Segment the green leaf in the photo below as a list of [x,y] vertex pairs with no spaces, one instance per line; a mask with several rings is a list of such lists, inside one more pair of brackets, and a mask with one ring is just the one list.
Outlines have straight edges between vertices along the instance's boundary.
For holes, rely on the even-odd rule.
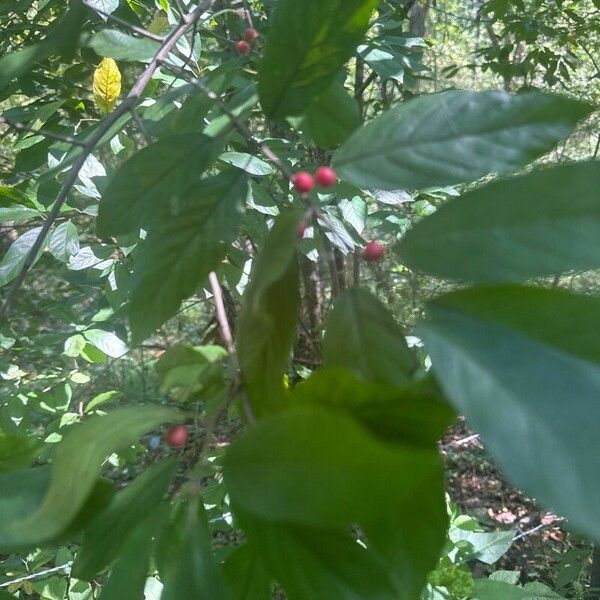
[[35,511],[41,503],[48,489],[50,478],[50,469],[46,467],[40,467],[19,471],[4,473],[0,473],[0,547],[5,553],[27,545],[20,543],[20,536],[16,535],[9,542],[7,532],[13,523],[22,521]]
[[151,228],[149,234],[136,257],[129,314],[134,344],[151,334],[178,310],[182,301],[192,295],[206,280],[210,272],[216,269],[227,253],[227,245],[232,242],[236,235],[248,189],[247,178],[244,172],[231,171],[202,181],[188,188],[184,197],[179,200],[177,210]]
[[[73,576],[89,581],[110,564],[120,551],[125,538],[161,501],[166,493],[178,466],[175,460],[163,460],[140,475],[124,489],[118,492],[107,507],[94,519],[84,532],[82,547],[78,554],[73,566]],[[119,532],[118,536],[113,535],[115,531]]]
[[[88,0],[88,4],[91,8],[102,11],[102,13],[109,14],[113,13],[119,6],[119,0]],[[105,20],[108,18],[101,13],[101,17]]]
[[38,441],[25,436],[0,432],[0,472],[10,471],[27,467],[32,463],[41,451],[41,446]]
[[225,573],[232,592],[232,600],[271,600],[271,578],[260,555],[252,545],[245,544],[235,548],[228,556],[224,564]]
[[[427,572],[435,567],[446,536],[447,522],[441,465],[436,447],[425,448],[381,442],[349,418],[312,407],[305,406],[262,419],[232,444],[224,460],[224,476],[233,504],[254,517],[263,521],[315,528],[343,529],[357,523],[369,541],[370,546],[393,573],[395,584],[417,594],[424,585]],[[417,544],[420,552],[413,552]]]
[[[82,508],[97,481],[102,464],[109,455],[133,442],[144,432],[164,422],[181,420],[180,412],[157,406],[133,406],[115,411],[104,417],[93,417],[67,433],[58,446],[52,463],[50,484],[41,502],[35,507],[31,501],[22,503],[30,509],[24,512],[19,509],[16,517],[5,519],[6,513],[2,512],[3,519],[0,523],[0,552],[15,547],[37,546],[54,538],[66,529]],[[40,501],[41,484],[36,480],[35,493],[30,496]],[[26,479],[25,484],[32,481],[27,472],[18,474]]]
[[[118,558],[111,571],[109,578],[103,586],[100,596],[100,600],[138,600],[142,597],[149,568],[149,561],[153,546],[153,536],[167,516],[167,506],[165,505],[146,513],[142,522],[137,524],[125,539]],[[118,535],[122,535],[121,530]]]
[[6,86],[12,79],[21,75],[29,71],[36,63],[44,61],[49,55],[51,51],[51,45],[47,43],[33,44],[24,48],[8,54],[0,59],[0,88]]
[[366,381],[383,383],[395,386],[400,386],[408,383],[417,366],[415,357],[409,349],[403,332],[386,307],[368,291],[358,288],[351,288],[336,300],[334,307],[327,319],[323,350],[325,366],[346,368]]
[[496,563],[509,549],[514,541],[515,535],[513,531],[480,532],[464,530],[459,527],[452,527],[448,536],[455,545],[459,542],[467,542],[472,545],[473,550],[468,556],[490,565]]
[[198,181],[203,173],[216,156],[215,140],[199,134],[182,134],[165,138],[148,146],[126,161],[115,174],[107,187],[100,203],[97,226],[98,235],[106,237],[136,232],[140,228],[159,223],[168,213],[178,214],[181,206],[186,204],[190,186]]
[[162,391],[167,391],[175,389],[183,389],[188,394],[206,387],[215,384],[225,385],[223,375],[222,362],[227,356],[227,351],[220,346],[212,345],[192,347],[181,344],[169,349],[162,355],[156,365]]
[[112,402],[122,397],[124,393],[120,391],[108,391],[99,394],[93,398],[86,404],[84,413],[89,413],[98,407],[109,402]]
[[160,600],[180,600],[187,597],[197,600],[227,600],[232,597],[227,586],[222,566],[217,562],[212,550],[212,541],[203,504],[200,498],[196,497],[184,503],[179,508],[178,514],[167,535],[167,542],[163,552],[167,552],[168,556],[163,556],[164,568],[162,575],[164,587]]
[[491,172],[504,173],[514,171],[549,151],[572,132],[576,124],[590,113],[593,108],[589,104],[557,95],[531,92],[513,96],[503,92],[450,91],[421,97],[398,105],[376,118],[351,136],[334,158],[333,165],[341,178],[361,188],[386,190],[415,189],[456,184],[475,180]]
[[298,315],[299,299],[298,263],[296,253],[298,215],[295,211],[282,214],[277,220],[253,267],[249,284],[245,292],[239,318],[237,337],[239,359],[247,394],[256,415],[261,415],[273,410],[281,404],[284,389],[283,379],[288,367]]
[[351,416],[356,419],[376,436],[391,442],[430,446],[437,443],[456,417],[454,410],[441,399],[439,389],[430,378],[397,388],[385,385],[366,382],[341,369],[325,369],[314,372],[309,379],[295,386],[291,396],[291,401],[299,405],[319,405]]
[[66,221],[55,228],[50,236],[48,244],[48,248],[51,254],[58,260],[62,262],[68,262],[69,258],[77,254],[80,249],[77,227],[70,221]]
[[[15,278],[23,267],[30,251],[37,239],[41,231],[42,227],[37,227],[24,233],[13,242],[0,263],[0,286],[6,285]],[[35,258],[34,265],[41,255],[43,247]]]
[[12,206],[4,207],[0,206],[0,225],[9,222],[20,222],[41,217],[41,214],[38,210],[19,205],[10,205]]
[[79,334],[71,336],[65,341],[63,353],[67,356],[73,358],[77,358],[81,353],[84,349],[87,343],[84,337]]
[[263,59],[260,69],[258,89],[261,103],[266,114],[274,119],[303,113],[312,100],[332,84],[339,70],[351,56],[358,44],[363,38],[368,28],[371,15],[377,4],[377,0],[330,0],[326,2],[315,0],[300,2],[296,0],[279,0],[272,18],[270,32],[266,41]]
[[263,176],[275,174],[276,170],[272,165],[257,157],[249,154],[237,152],[225,152],[219,156],[219,160],[238,168],[253,176]]
[[35,203],[30,198],[30,197],[18,188],[0,185],[0,206],[9,208],[16,204],[36,210],[37,208]]
[[112,58],[117,61],[131,61],[148,62],[154,57],[160,48],[160,43],[150,39],[134,37],[118,30],[104,29],[90,36],[84,40],[84,44],[88,47],[93,49],[99,56],[104,57]]
[[572,270],[585,270],[600,267],[600,207],[597,190],[600,186],[600,163],[591,162],[560,166],[531,173],[524,176],[497,181],[448,202],[435,213],[419,222],[402,240],[396,249],[401,259],[408,266],[437,276],[470,281],[490,282],[515,281]]
[[310,136],[317,145],[326,149],[338,148],[360,125],[360,117],[357,101],[348,94],[343,85],[335,83],[326,93],[318,97],[305,114],[300,127]]
[[[239,515],[241,523],[250,540],[250,550],[253,556],[259,555],[267,565],[274,578],[283,586],[289,600],[312,600],[316,598],[326,598],[330,600],[356,600],[370,598],[382,600],[393,600],[399,597],[384,564],[375,553],[364,548],[347,533],[335,530],[322,530],[289,525],[274,524],[244,515]],[[265,596],[255,595],[259,600]]]
[[600,539],[600,509],[595,499],[600,496],[600,479],[595,458],[597,453],[597,423],[600,418],[598,395],[600,384],[600,346],[596,332],[600,316],[600,299],[574,295],[561,291],[509,286],[470,289],[443,296],[429,305],[429,318],[420,328],[441,385],[450,399],[482,436],[487,449],[495,458],[513,483],[546,505],[568,517],[573,525]]
[[523,587],[515,586],[508,583],[486,579],[476,579],[473,600],[564,600],[563,596],[559,595],[543,584],[535,582],[527,584]]
[[113,333],[98,329],[88,329],[83,332],[83,335],[87,341],[108,356],[114,358],[120,358],[128,352],[128,346]]

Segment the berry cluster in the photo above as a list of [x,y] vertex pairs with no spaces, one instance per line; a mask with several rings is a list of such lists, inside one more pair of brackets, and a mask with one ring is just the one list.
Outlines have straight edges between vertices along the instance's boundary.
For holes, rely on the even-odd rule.
[[335,172],[331,167],[325,166],[320,166],[316,171],[314,176],[305,171],[300,171],[293,175],[292,180],[291,180],[294,187],[300,194],[305,195],[311,192],[316,185],[325,188],[334,186],[337,182],[337,176]]
[[243,37],[243,39],[239,40],[235,45],[236,50],[239,55],[244,56],[248,55],[251,51],[251,46],[256,39],[258,38],[259,34],[256,29],[250,27],[245,30]]

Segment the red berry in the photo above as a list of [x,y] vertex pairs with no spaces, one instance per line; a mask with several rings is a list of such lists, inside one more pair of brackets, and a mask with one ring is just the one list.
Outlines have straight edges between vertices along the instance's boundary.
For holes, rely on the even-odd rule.
[[325,166],[320,166],[316,171],[315,176],[315,180],[318,185],[322,187],[330,187],[334,186],[337,182],[337,176],[335,172],[331,167]]
[[365,261],[370,262],[380,262],[385,256],[386,252],[384,246],[380,242],[376,241],[370,241],[366,246],[363,254]]
[[251,27],[245,30],[243,37],[246,42],[250,44],[251,44],[258,38],[259,34],[256,29],[255,29]]
[[297,191],[301,194],[307,194],[311,192],[314,187],[314,180],[311,174],[305,171],[301,171],[292,176],[292,183]]
[[165,441],[167,445],[174,449],[179,449],[186,445],[189,435],[188,428],[184,425],[172,425],[167,431],[164,437]]
[[248,42],[244,40],[241,40],[237,42],[235,46],[236,50],[240,55],[245,56],[249,54],[251,50],[251,48]]
[[304,221],[300,222],[297,229],[298,239],[303,239],[307,228],[308,227],[306,223]]

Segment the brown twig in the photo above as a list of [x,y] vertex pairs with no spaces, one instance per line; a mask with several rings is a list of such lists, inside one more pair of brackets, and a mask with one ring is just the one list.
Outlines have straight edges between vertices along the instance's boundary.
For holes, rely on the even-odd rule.
[[243,409],[249,423],[255,423],[255,417],[249,401],[244,391],[242,382],[240,365],[225,306],[222,289],[216,273],[212,272],[208,275],[215,307],[217,320],[225,346],[228,352],[230,361],[232,366],[235,389],[240,395]]

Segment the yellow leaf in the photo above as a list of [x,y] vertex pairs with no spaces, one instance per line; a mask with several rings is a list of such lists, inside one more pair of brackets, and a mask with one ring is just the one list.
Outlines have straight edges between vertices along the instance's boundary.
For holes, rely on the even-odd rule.
[[104,58],[94,72],[93,83],[93,93],[96,104],[101,111],[105,113],[111,112],[115,105],[121,91],[121,73],[114,59],[110,58]]

